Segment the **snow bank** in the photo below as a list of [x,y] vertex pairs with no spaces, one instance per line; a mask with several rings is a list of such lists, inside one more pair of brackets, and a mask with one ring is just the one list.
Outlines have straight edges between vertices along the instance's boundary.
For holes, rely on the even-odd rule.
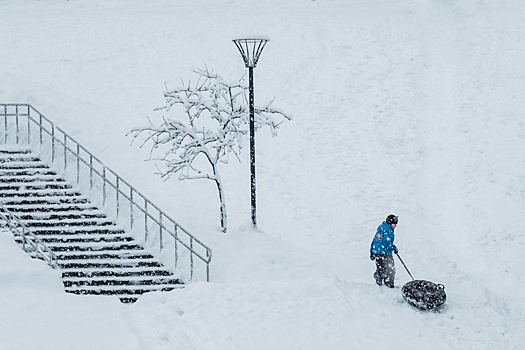
[[29,349],[33,348],[48,349],[119,349],[124,343],[128,349],[141,349],[139,340],[133,333],[123,313],[122,305],[113,298],[78,297],[71,294],[66,294],[60,278],[60,271],[51,269],[44,261],[32,259],[14,242],[12,234],[1,230],[0,237],[0,342],[2,349]]

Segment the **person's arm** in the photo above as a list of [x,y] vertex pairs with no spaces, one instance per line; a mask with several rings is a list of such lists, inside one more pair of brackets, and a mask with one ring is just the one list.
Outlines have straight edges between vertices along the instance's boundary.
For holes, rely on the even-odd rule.
[[389,232],[385,232],[383,238],[383,244],[384,244],[387,251],[391,251],[397,254],[398,251],[397,248],[394,243],[394,239],[395,237],[393,233]]

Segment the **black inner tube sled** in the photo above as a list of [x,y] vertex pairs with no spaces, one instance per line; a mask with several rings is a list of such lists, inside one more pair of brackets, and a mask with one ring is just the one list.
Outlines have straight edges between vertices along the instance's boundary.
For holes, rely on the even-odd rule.
[[445,287],[441,284],[436,284],[432,282],[423,280],[415,280],[405,284],[402,289],[403,298],[410,304],[418,309],[427,310],[433,309],[443,304],[446,299]]

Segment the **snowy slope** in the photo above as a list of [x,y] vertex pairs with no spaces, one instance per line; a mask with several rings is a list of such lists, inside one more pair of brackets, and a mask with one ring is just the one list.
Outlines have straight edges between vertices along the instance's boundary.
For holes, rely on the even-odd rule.
[[[483,349],[520,349],[525,342],[524,271],[525,232],[521,220],[525,215],[525,42],[525,3],[518,0],[434,0],[196,1],[175,4],[170,1],[0,0],[0,48],[0,102],[30,102],[213,248],[212,283],[195,283],[182,290],[147,295],[132,305],[120,305],[117,300],[68,296],[62,292],[58,275],[40,263],[25,259],[4,234],[1,241],[0,342],[7,349],[27,349],[28,339],[20,336],[23,321],[33,316],[42,321],[32,324],[35,333],[48,340],[44,348],[67,349],[77,341],[101,349],[132,348],[157,349],[377,349],[382,348]],[[248,152],[243,155],[243,163],[223,167],[229,218],[229,234],[219,234],[218,202],[211,182],[161,182],[145,150],[130,144],[129,129],[146,123],[146,116],[159,118],[152,110],[162,103],[162,90],[205,64],[232,81],[246,72],[231,38],[254,33],[271,37],[255,72],[256,102],[262,103],[276,97],[275,105],[294,115],[294,121],[283,124],[277,139],[261,131],[257,136],[258,233],[250,230]],[[421,313],[404,304],[399,290],[382,290],[372,282],[373,264],[368,258],[368,248],[376,226],[391,212],[401,216],[395,242],[414,277],[445,284],[449,300],[440,312]],[[398,286],[411,279],[398,262]],[[27,300],[31,308],[13,301]]]
[[59,272],[48,267],[45,262],[32,259],[17,246],[11,233],[2,229],[0,237],[0,283],[2,296],[0,319],[0,345],[2,349],[32,349],[36,348],[51,349],[118,349],[124,341],[129,349],[141,349],[139,338],[129,331],[124,307],[110,299],[90,297],[80,299],[71,294],[65,294]]

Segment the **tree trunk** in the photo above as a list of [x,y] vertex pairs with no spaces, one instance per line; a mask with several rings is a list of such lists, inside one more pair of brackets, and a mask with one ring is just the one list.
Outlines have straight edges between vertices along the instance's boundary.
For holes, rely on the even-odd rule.
[[218,191],[220,206],[221,224],[221,228],[223,233],[226,233],[227,227],[227,214],[226,209],[225,196],[223,191],[222,182],[215,165],[212,165],[214,176],[215,174],[215,181]]

